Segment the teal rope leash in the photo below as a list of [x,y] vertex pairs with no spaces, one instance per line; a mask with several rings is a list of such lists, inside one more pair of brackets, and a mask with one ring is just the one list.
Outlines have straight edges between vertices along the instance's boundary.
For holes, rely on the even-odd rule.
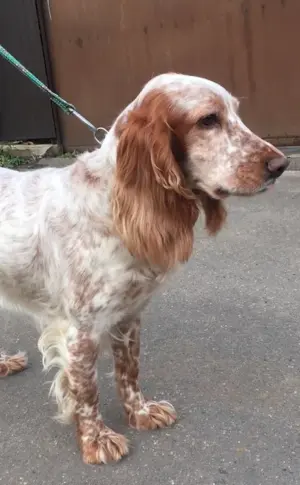
[[13,56],[0,44],[0,54],[3,58],[9,62],[25,76],[29,79],[39,88],[48,95],[52,102],[56,104],[65,114],[69,115],[73,115],[89,128],[92,132],[97,143],[101,144],[101,140],[97,139],[101,131],[108,132],[104,128],[96,127],[91,123],[76,110],[75,106],[65,100],[51,90],[42,82],[31,72],[27,69]]

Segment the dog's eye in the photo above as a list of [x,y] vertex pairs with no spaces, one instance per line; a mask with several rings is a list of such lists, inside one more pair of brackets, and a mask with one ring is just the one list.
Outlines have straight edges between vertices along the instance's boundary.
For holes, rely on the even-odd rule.
[[197,126],[201,128],[207,129],[211,129],[216,127],[220,125],[220,120],[217,114],[214,113],[207,116],[200,118],[197,123]]

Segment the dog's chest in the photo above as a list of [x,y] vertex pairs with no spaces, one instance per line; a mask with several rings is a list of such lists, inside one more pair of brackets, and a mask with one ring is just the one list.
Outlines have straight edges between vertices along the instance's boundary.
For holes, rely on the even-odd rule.
[[114,320],[118,320],[127,316],[134,315],[143,309],[148,302],[152,294],[163,281],[165,279],[165,275],[161,273],[156,273],[148,269],[124,268],[122,273],[112,275],[108,273],[98,281],[98,285],[97,291],[92,300],[93,311],[105,314]]
[[[94,314],[100,322],[104,320],[110,325],[115,323],[126,317],[134,316],[144,308],[153,293],[166,277],[166,273],[138,262],[121,243],[118,239],[108,238],[101,242],[100,247],[90,248],[88,253],[82,252],[77,253],[77,264],[72,266],[72,274],[69,278],[73,283],[72,299],[75,303],[75,311],[86,312]],[[70,292],[69,286],[66,293]]]

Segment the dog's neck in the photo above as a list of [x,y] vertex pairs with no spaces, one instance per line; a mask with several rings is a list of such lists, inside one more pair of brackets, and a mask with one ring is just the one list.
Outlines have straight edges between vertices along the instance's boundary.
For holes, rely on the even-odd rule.
[[117,148],[117,140],[114,128],[111,128],[109,132],[106,135],[100,147],[94,150],[93,156],[89,155],[86,159],[86,166],[91,172],[94,176],[103,174],[103,172],[113,172],[116,164]]
[[73,176],[79,175],[80,179],[89,185],[90,184],[98,188],[101,192],[105,191],[109,191],[113,183],[116,163],[117,151],[117,140],[113,126],[104,139],[100,147],[91,152],[86,152],[79,155],[73,167]]

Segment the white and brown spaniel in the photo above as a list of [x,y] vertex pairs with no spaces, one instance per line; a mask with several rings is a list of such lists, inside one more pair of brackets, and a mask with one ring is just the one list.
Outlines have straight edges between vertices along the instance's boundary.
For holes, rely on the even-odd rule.
[[[69,168],[50,168],[24,173],[0,169],[0,290],[2,305],[28,312],[35,317],[41,331],[38,345],[43,357],[44,369],[59,368],[50,390],[56,399],[61,421],[74,421],[83,460],[87,463],[103,463],[119,459],[128,453],[127,439],[105,426],[98,407],[97,362],[100,347],[109,345],[113,354],[117,387],[130,425],[137,429],[152,429],[172,425],[177,417],[174,408],[168,401],[156,402],[144,398],[138,382],[140,317],[153,292],[171,272],[190,258],[193,248],[193,229],[200,213],[204,213],[206,230],[215,235],[221,228],[226,215],[222,200],[230,195],[252,195],[273,183],[286,169],[288,162],[280,151],[251,132],[243,123],[238,114],[238,101],[219,85],[206,79],[173,73],[157,76],[146,85],[138,96],[120,115],[106,136],[100,149],[81,155]],[[10,358],[4,355],[0,360],[1,375],[22,369],[26,363],[24,355],[20,354]]]

